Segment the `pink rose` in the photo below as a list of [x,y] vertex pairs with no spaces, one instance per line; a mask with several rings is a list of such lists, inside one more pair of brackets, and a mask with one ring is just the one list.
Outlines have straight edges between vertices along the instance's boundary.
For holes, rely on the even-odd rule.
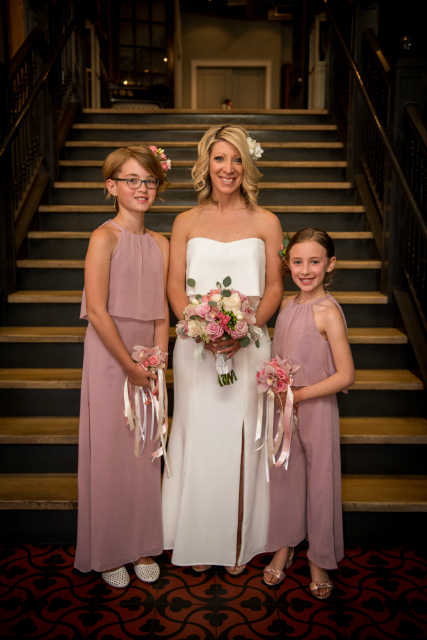
[[286,389],[286,385],[282,380],[278,378],[276,383],[276,387],[277,393],[281,393]]
[[246,336],[248,331],[248,327],[247,323],[243,320],[236,322],[235,328],[231,330],[231,337],[235,339],[240,339]]
[[213,295],[220,294],[221,292],[221,290],[219,289],[211,289],[209,293],[210,293],[211,297]]
[[159,363],[159,361],[158,357],[154,356],[151,356],[148,360],[150,366],[155,367],[157,367]]
[[226,329],[229,321],[230,321],[230,316],[229,316],[222,314],[222,316],[221,319],[220,317],[221,315],[221,314],[218,314],[218,318],[220,318],[220,319],[220,323],[223,328]]
[[209,322],[206,326],[206,330],[211,339],[211,340],[215,341],[223,335],[224,331],[223,327],[218,323],[214,322]]
[[252,306],[248,305],[243,305],[241,311],[243,315],[245,321],[251,324],[255,324],[255,310]]
[[163,151],[160,155],[160,157],[162,160],[166,160],[167,158],[166,154]]
[[202,297],[202,301],[205,302],[209,302],[209,297],[207,295],[203,295]]
[[276,367],[277,376],[281,379],[284,380],[286,380],[287,375],[285,371],[281,368],[280,367]]
[[203,302],[195,308],[195,314],[203,318],[205,318],[209,313],[211,308],[207,302]]
[[146,360],[142,363],[142,366],[147,369],[149,368],[150,364],[148,359]]
[[158,148],[156,146],[152,145],[148,147],[152,152],[156,155],[158,151]]
[[167,172],[169,168],[168,163],[165,161],[163,161],[160,163],[162,168],[164,172]]

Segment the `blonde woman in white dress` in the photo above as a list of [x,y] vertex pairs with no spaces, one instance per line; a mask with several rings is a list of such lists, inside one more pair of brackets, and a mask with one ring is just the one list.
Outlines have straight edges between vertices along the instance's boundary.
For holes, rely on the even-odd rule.
[[[174,222],[171,239],[168,290],[169,301],[179,320],[193,292],[186,284],[188,277],[195,280],[197,293],[207,293],[217,283],[230,275],[233,288],[248,296],[257,307],[256,324],[264,330],[258,349],[253,342],[244,348],[232,338],[207,344],[204,360],[196,364],[193,355],[196,345],[193,339],[177,339],[173,357],[174,369],[174,414],[168,451],[172,477],[163,479],[163,520],[165,549],[173,549],[172,562],[178,565],[191,565],[197,571],[205,571],[212,565],[224,565],[232,575],[239,575],[252,557],[265,550],[269,510],[269,499],[264,452],[254,450],[257,415],[257,389],[254,372],[259,363],[270,358],[270,344],[266,324],[281,302],[283,291],[282,265],[278,253],[282,239],[282,229],[278,217],[255,204],[261,176],[251,155],[247,132],[241,126],[211,126],[198,145],[198,158],[192,173],[199,202],[198,206],[179,215]],[[237,382],[229,386],[219,387],[214,357],[216,353],[232,355]]]

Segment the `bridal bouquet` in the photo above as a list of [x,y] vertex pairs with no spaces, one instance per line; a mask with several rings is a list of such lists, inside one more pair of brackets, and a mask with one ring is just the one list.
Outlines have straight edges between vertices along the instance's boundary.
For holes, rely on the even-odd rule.
[[[155,387],[155,381],[150,378],[150,386],[146,391],[144,387],[134,386],[134,411],[130,403],[128,378],[126,379],[124,389],[125,415],[126,421],[131,431],[135,430],[135,446],[134,453],[138,457],[144,449],[147,438],[147,405],[151,404],[153,408],[151,415],[151,440],[160,440],[159,446],[156,452],[152,453],[153,461],[164,454],[165,465],[168,477],[170,477],[169,465],[167,457],[166,446],[168,427],[167,395],[165,377],[163,371],[166,366],[166,360],[168,353],[164,352],[157,346],[152,348],[136,345],[132,354],[133,361],[140,365],[143,369],[157,374],[159,385],[159,398],[152,393]],[[154,438],[154,414],[156,414],[157,422],[157,432]],[[141,397],[144,414],[143,420],[141,420],[141,412],[140,395]]]
[[[264,362],[257,369],[256,378],[259,396],[258,405],[258,415],[256,435],[256,441],[261,437],[263,425],[265,424],[265,440],[262,446],[266,445],[266,458],[267,480],[269,476],[268,468],[274,466],[279,467],[283,465],[287,470],[292,441],[298,426],[297,416],[294,412],[294,398],[291,387],[293,386],[293,374],[301,368],[293,364],[289,358],[282,359],[277,356],[268,362]],[[274,410],[275,401],[280,405],[280,415],[276,434],[273,438]],[[280,394],[287,390],[285,406],[283,406]],[[266,402],[261,394],[266,394]],[[282,449],[276,461],[281,445]]]
[[[245,347],[252,342],[259,348],[259,341],[263,330],[256,326],[256,310],[247,297],[238,291],[231,288],[231,277],[226,277],[222,283],[217,282],[215,288],[205,295],[195,293],[189,305],[185,308],[182,320],[177,324],[176,333],[183,339],[192,338],[200,341],[194,353],[195,361],[199,362],[203,359],[205,344],[220,338],[226,340],[229,336],[239,341],[241,347]],[[232,358],[227,358],[226,354],[216,354],[216,368],[220,387],[232,384],[237,378],[234,371]],[[188,279],[187,283],[190,288],[194,289],[196,282],[192,279]]]

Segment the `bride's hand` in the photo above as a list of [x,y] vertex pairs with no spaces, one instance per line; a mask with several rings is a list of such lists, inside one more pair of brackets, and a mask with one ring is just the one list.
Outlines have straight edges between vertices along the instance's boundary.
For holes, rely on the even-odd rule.
[[211,343],[215,348],[215,352],[225,354],[229,358],[233,356],[241,348],[240,341],[230,337],[226,340],[222,340],[221,338],[212,343]]

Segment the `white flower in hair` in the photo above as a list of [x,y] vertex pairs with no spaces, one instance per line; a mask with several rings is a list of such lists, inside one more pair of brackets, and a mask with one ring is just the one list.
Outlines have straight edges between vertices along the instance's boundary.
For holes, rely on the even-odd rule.
[[250,153],[253,157],[254,161],[258,160],[262,155],[265,151],[262,149],[260,144],[256,142],[256,140],[248,136],[247,141]]

